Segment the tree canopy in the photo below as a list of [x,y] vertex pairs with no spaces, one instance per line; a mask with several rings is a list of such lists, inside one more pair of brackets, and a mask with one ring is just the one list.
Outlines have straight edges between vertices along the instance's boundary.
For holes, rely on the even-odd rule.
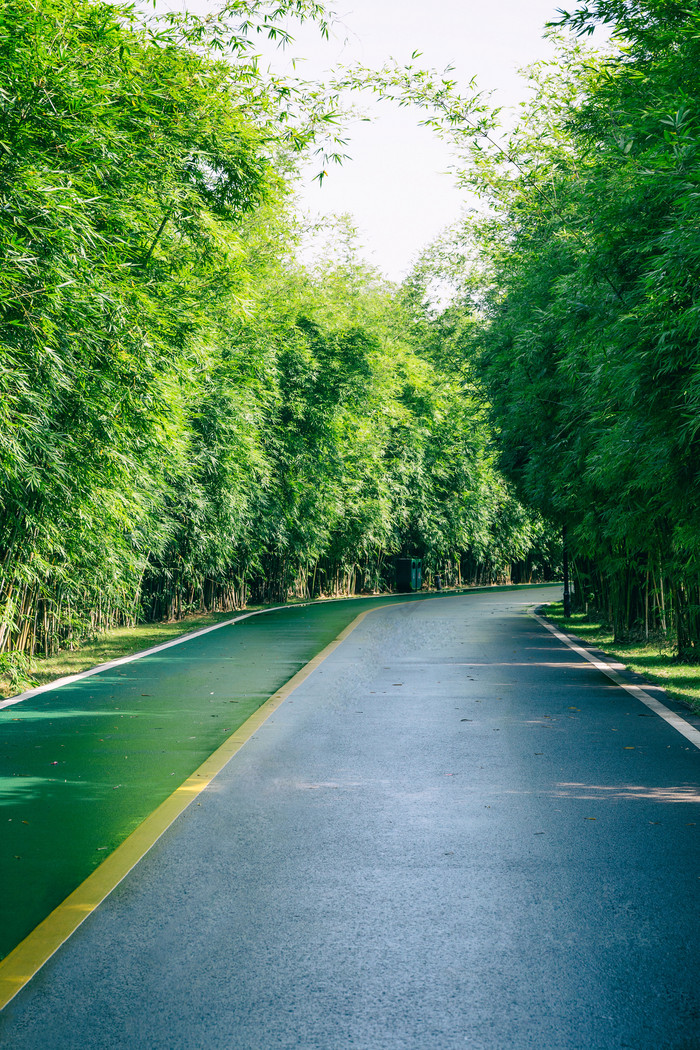
[[[698,195],[700,5],[663,0],[600,0],[561,16],[557,29],[571,31],[561,38],[556,61],[529,70],[533,95],[512,132],[498,134],[495,118],[478,128],[444,120],[448,108],[424,97],[461,154],[461,181],[480,195],[485,209],[461,228],[450,250],[463,252],[462,283],[455,305],[469,331],[468,350],[485,391],[500,450],[499,464],[525,504],[568,528],[575,557],[579,601],[593,601],[607,613],[618,634],[661,629],[676,636],[681,653],[695,656],[700,642],[700,549],[697,526],[700,492],[700,359],[698,355]],[[612,36],[598,53],[576,42],[603,23]]]
[[144,24],[131,8],[88,0],[6,0],[0,13],[0,391],[0,649],[11,666],[23,667],[21,654],[49,651],[117,621],[178,616],[197,608],[231,608],[246,602],[392,586],[392,558],[401,552],[421,555],[429,570],[486,581],[508,576],[515,561],[526,575],[556,557],[543,518],[522,508],[496,464],[484,403],[459,362],[442,350],[417,296],[386,283],[346,245],[334,262],[308,270],[297,260],[292,198],[297,157],[320,151],[325,165],[338,142],[336,94],[260,75],[251,43],[258,32],[282,36],[287,15],[327,25],[320,5],[304,0],[273,3],[232,0],[215,19],[182,15]]

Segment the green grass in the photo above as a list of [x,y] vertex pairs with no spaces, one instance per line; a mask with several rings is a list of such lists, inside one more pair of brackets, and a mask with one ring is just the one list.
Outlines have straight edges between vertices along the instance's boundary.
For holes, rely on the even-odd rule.
[[650,682],[664,687],[669,696],[687,703],[695,713],[700,713],[700,666],[681,662],[675,658],[670,642],[666,640],[652,640],[648,643],[637,641],[623,643],[614,641],[612,628],[601,620],[585,613],[576,613],[568,618],[564,618],[562,602],[557,602],[543,607],[546,617],[563,630],[576,635],[588,644],[614,657],[629,670],[644,675]]

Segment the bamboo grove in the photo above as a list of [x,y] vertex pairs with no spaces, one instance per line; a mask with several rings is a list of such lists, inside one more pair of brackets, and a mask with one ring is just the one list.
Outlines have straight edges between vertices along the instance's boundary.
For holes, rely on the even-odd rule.
[[31,653],[52,651],[111,625],[299,596],[379,590],[391,586],[393,557],[401,552],[423,556],[428,571],[485,581],[544,570],[555,549],[539,513],[526,512],[497,468],[482,396],[465,382],[463,370],[431,343],[430,326],[417,300],[358,261],[346,236],[331,259],[310,269],[298,263],[291,196],[298,157],[326,149],[324,136],[335,120],[333,97],[261,77],[249,50],[256,31],[279,34],[282,15],[324,22],[319,5],[301,0],[272,4],[233,0],[215,20],[173,16],[147,25],[129,8],[81,0],[3,0],[0,10],[0,471],[0,651],[5,669],[20,677]]
[[[594,0],[572,13],[561,13],[558,58],[529,70],[532,97],[509,135],[498,131],[496,114],[474,132],[448,120],[450,108],[434,106],[435,120],[458,146],[463,184],[480,194],[485,207],[424,262],[432,277],[459,256],[461,269],[454,304],[440,317],[441,328],[462,331],[465,351],[487,393],[500,448],[500,466],[526,504],[567,529],[574,561],[575,596],[581,608],[591,603],[606,615],[618,637],[665,635],[686,659],[700,655],[700,5],[696,0]],[[591,51],[587,37],[603,25],[607,40],[600,51]]]

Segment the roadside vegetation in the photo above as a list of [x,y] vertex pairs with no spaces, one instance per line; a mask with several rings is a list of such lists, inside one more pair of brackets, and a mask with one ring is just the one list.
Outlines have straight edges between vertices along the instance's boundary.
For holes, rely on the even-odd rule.
[[396,554],[422,557],[428,582],[436,572],[455,584],[549,575],[559,556],[555,535],[538,512],[525,509],[498,468],[482,395],[464,380],[463,367],[428,344],[422,305],[356,258],[351,230],[342,228],[319,264],[305,268],[297,259],[301,228],[294,216],[294,180],[299,161],[316,154],[321,177],[339,150],[335,93],[261,74],[253,54],[258,33],[281,38],[289,18],[325,26],[322,8],[309,0],[233,0],[205,19],[190,15],[144,20],[135,9],[93,0],[7,0],[0,13],[0,589],[0,672],[17,685],[30,680],[33,660],[75,648],[106,629],[318,595],[371,592],[392,588]]
[[[311,21],[325,33],[328,15],[313,0],[230,0],[216,15],[152,17],[97,0],[7,0],[0,16],[0,672],[15,683],[29,680],[33,658],[73,649],[108,628],[230,611],[250,604],[391,589],[397,555],[421,556],[429,585],[438,572],[448,584],[536,580],[556,574],[565,530],[580,607],[599,609],[617,645],[659,637],[687,662],[700,657],[700,243],[695,233],[700,215],[700,5],[697,0],[597,0],[560,17],[558,58],[529,70],[531,97],[509,130],[476,87],[463,98],[450,77],[410,66],[346,70],[324,87],[262,75],[254,56],[258,34],[283,38],[291,21]],[[403,287],[391,285],[357,256],[351,227],[340,222],[316,265],[299,262],[305,225],[295,215],[294,186],[300,163],[316,155],[321,179],[343,154],[341,98],[349,89],[416,106],[424,122],[453,143],[459,183],[482,202],[450,235],[428,249]],[[603,50],[593,51],[586,40],[599,25],[608,31]]]
[[[523,504],[567,532],[579,608],[594,607],[611,626],[616,645],[659,636],[687,662],[700,659],[700,245],[697,233],[700,215],[700,4],[693,0],[594,0],[560,16],[557,58],[527,71],[531,95],[510,130],[479,93],[461,99],[450,80],[408,75],[405,70],[384,70],[376,84],[382,96],[421,105],[430,124],[453,143],[459,181],[482,202],[452,233],[426,252],[413,281],[426,302],[449,281],[454,291],[449,308],[435,310],[431,328],[486,397],[488,420],[499,449],[498,465]],[[602,26],[607,31],[601,50],[592,50],[587,38]]]

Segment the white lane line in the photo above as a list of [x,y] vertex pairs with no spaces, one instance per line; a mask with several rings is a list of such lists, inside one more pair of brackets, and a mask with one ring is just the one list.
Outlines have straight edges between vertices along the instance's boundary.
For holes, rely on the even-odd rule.
[[585,649],[575,643],[567,636],[534,612],[529,614],[562,642],[589,662],[614,682],[657,714],[700,750],[700,731],[693,726],[680,715],[667,707],[657,699],[649,694],[640,686],[625,682],[612,666],[594,656]]
[[216,624],[187,633],[169,641],[124,657],[100,664],[85,671],[57,679],[43,685],[33,688],[15,696],[0,702],[0,710],[42,693],[80,680],[104,671],[141,659],[251,617],[284,609],[304,607],[312,602],[266,608],[239,615]]

